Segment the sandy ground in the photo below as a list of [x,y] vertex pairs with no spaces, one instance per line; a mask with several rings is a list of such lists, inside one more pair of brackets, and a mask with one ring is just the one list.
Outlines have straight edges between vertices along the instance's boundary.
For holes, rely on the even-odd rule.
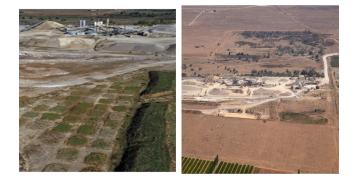
[[323,173],[338,173],[338,145],[335,139],[335,129],[330,126],[305,125],[271,121],[264,123],[261,121],[241,120],[234,118],[229,118],[201,115],[197,115],[189,113],[183,113],[183,127],[182,148],[183,154],[206,159],[214,157],[218,154],[223,161],[246,163],[261,167],[284,170],[290,172],[296,172],[299,168],[302,172]]
[[155,37],[134,36],[130,37],[126,37],[122,35],[108,37],[104,36],[83,35],[73,36],[66,35],[60,30],[64,25],[51,21],[45,21],[20,32],[20,91],[21,95],[30,95],[32,96],[58,89],[64,87],[78,85],[93,81],[105,79],[114,76],[132,72],[145,68],[158,67],[165,67],[172,66],[175,62],[175,25],[158,25],[150,27]]

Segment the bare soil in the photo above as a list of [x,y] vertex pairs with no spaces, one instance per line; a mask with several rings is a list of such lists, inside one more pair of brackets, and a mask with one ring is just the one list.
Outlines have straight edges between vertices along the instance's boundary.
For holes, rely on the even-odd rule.
[[217,153],[222,160],[251,164],[257,166],[291,172],[295,172],[299,169],[302,171],[313,173],[338,173],[338,145],[335,140],[336,136],[336,130],[333,126],[310,125],[295,124],[276,121],[268,121],[265,123],[261,121],[249,120],[244,120],[236,118],[229,118],[210,116],[200,114],[184,113],[183,114],[183,135],[182,140],[183,146],[182,150],[184,154],[205,159],[214,157]]

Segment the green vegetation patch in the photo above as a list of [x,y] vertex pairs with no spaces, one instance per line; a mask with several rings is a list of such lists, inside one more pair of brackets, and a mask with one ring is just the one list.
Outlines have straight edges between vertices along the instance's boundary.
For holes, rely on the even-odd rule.
[[33,110],[38,111],[47,111],[49,107],[46,105],[40,105],[36,106]]
[[55,131],[51,131],[49,130],[47,131],[46,131],[39,136],[40,141],[46,144],[53,144],[58,143],[64,136],[60,133]]
[[104,164],[107,158],[107,155],[103,153],[96,152],[92,152],[86,156],[84,162],[87,164],[92,165],[99,166]]
[[336,56],[332,56],[331,58],[330,65],[331,63],[331,67],[339,67],[339,57],[337,54]]
[[99,88],[95,88],[91,89],[89,93],[92,95],[97,94],[102,92],[103,90]]
[[39,114],[39,113],[31,111],[25,113],[24,112],[23,117],[33,118],[38,116]]
[[70,161],[76,160],[78,157],[79,151],[77,149],[73,148],[62,148],[58,150],[56,156],[57,159],[65,160]]
[[97,140],[93,141],[92,146],[93,147],[101,149],[105,149],[109,147],[109,143],[103,139],[95,139]]
[[120,112],[124,112],[126,110],[126,106],[114,106],[111,108],[115,111]]
[[[175,158],[176,156],[176,114],[175,116],[176,108],[175,101],[168,103],[168,107],[165,115],[166,123],[166,129],[167,141],[167,145],[171,158]],[[174,167],[174,164],[171,165]]]
[[61,117],[61,115],[54,113],[43,113],[41,119],[50,120],[54,120],[62,118]]
[[127,101],[131,103],[134,101],[134,96],[119,95],[117,98],[117,100],[122,101]]
[[115,82],[110,86],[110,88],[115,90],[119,90],[123,89],[123,85],[122,87],[123,82],[119,81]]
[[96,85],[95,89],[96,88],[100,89],[107,88],[107,85],[103,84],[99,84],[101,85]]
[[102,118],[100,117],[90,116],[89,118],[88,116],[85,122],[89,124],[98,124],[96,123],[102,120]]
[[71,95],[74,96],[84,96],[88,95],[90,91],[86,88],[80,88],[82,89],[77,89],[71,92]]
[[59,132],[63,133],[68,132],[71,130],[71,125],[70,125],[67,123],[63,122],[58,124],[53,128],[53,131]]
[[245,164],[235,163],[224,162],[222,161],[219,162],[218,156],[217,155],[213,161],[198,159],[194,158],[182,157],[182,172],[185,174],[201,174],[205,173],[210,174],[208,173],[223,174],[240,174],[255,173],[254,170],[254,166]]
[[76,146],[81,146],[86,144],[87,142],[87,138],[85,136],[79,135],[75,135],[71,136],[67,141],[68,146],[69,145]]
[[123,91],[125,93],[131,94],[138,93],[140,91],[141,87],[139,86],[135,86],[131,85],[133,86],[126,86]]
[[105,99],[103,98],[99,100],[99,103],[108,104],[109,104],[113,102],[113,100],[109,99]]
[[190,174],[210,173],[213,172],[209,170],[213,165],[214,162],[212,161],[203,160],[191,158],[184,158],[182,166],[182,169],[183,173],[187,174],[191,173]]
[[282,112],[279,114],[281,121],[288,122],[298,123],[307,124],[326,124],[328,120],[325,118],[320,116],[318,117],[312,117],[303,113],[287,112]]
[[91,103],[81,102],[77,104],[71,111],[71,113],[82,114],[88,111],[92,106],[92,104]]
[[90,167],[86,167],[82,169],[81,168],[81,172],[99,172],[103,171],[103,170],[97,167],[89,166]]
[[68,169],[67,165],[62,164],[58,163],[50,163],[52,164],[48,164],[41,170],[44,172],[67,172],[68,170]]
[[71,123],[75,123],[81,121],[81,117],[76,115],[68,115],[64,117],[63,122]]
[[96,10],[96,13],[93,13],[92,10],[76,10],[75,14],[73,10],[60,10],[60,13],[51,13],[54,11],[48,10],[26,10],[22,9],[19,14],[19,18],[20,24],[33,24],[47,20],[55,21],[60,23],[66,25],[76,24],[80,18],[85,17],[89,20],[94,20],[98,18],[103,19],[110,17],[110,25],[131,25],[135,24],[140,25],[168,24],[175,24],[176,20],[176,9],[138,9],[128,9],[115,12],[109,10]]
[[117,128],[119,124],[119,122],[115,120],[111,120],[107,119],[108,120],[105,120],[104,126],[109,127],[113,129]]
[[100,117],[106,113],[108,106],[105,104],[99,104],[95,105],[95,106],[90,113],[90,116],[93,117]]
[[127,148],[120,164],[116,169],[116,171],[142,171],[140,172],[147,171],[151,172],[170,171],[170,158],[168,150],[166,146],[165,119],[165,113],[167,109],[167,103],[148,103],[143,105],[137,112],[127,132],[127,136],[128,148]]
[[80,98],[80,96],[74,95],[70,95],[72,96],[67,96],[66,99],[66,101],[73,101],[71,102],[75,101],[78,101]]
[[67,109],[65,106],[59,105],[57,106],[56,106],[50,109],[50,111],[56,112],[59,113],[64,113]]
[[146,94],[149,93],[155,93],[163,91],[175,90],[175,72],[173,71],[150,71],[149,74],[150,81],[148,86],[144,93]]
[[87,135],[91,135],[95,133],[96,131],[96,127],[92,124],[84,124],[86,125],[82,125],[78,128],[77,132],[80,134]]

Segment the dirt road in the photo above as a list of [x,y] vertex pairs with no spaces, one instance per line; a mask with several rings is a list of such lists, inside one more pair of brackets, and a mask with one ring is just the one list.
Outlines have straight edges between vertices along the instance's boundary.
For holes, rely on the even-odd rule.
[[135,71],[145,68],[160,66],[171,64],[175,63],[175,60],[168,60],[164,61],[160,61],[152,62],[154,61],[143,62],[136,64],[130,64],[124,67],[113,68],[111,73],[107,72],[109,71],[103,72],[94,72],[86,74],[80,76],[76,75],[76,76],[69,74],[71,75],[62,76],[61,78],[57,78],[57,80],[36,80],[24,79],[20,79],[20,87],[25,87],[48,88],[54,88],[70,86],[83,84],[92,80],[99,80],[104,79],[118,75],[124,74]]
[[188,26],[192,26],[195,21],[208,9],[206,9],[202,10],[189,24],[188,25]]
[[324,78],[321,82],[321,85],[325,84],[329,84],[329,78],[328,69],[328,65],[327,61],[328,57],[339,55],[339,53],[329,53],[331,54],[326,54],[321,58],[323,58],[324,68]]

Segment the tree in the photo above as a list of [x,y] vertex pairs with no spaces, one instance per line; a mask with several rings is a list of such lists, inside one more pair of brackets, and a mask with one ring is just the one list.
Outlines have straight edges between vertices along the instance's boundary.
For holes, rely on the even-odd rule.
[[238,83],[238,81],[235,77],[233,80],[233,85],[237,85]]
[[251,72],[252,75],[257,75],[257,70],[253,69]]
[[219,161],[219,158],[217,154],[216,157],[215,157],[213,162],[208,168],[206,172],[207,173],[214,173],[212,172],[216,169],[215,168],[217,165]]

